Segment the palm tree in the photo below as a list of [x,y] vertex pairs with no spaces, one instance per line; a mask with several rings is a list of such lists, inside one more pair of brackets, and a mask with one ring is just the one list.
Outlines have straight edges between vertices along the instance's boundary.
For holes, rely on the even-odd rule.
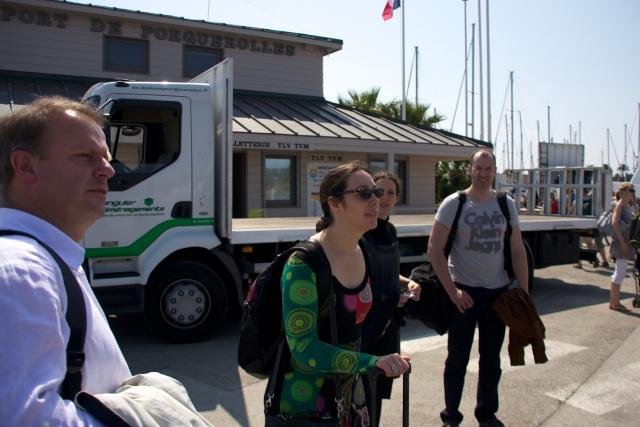
[[619,172],[613,176],[613,180],[616,181],[621,181],[625,182],[630,181],[632,175],[629,171],[629,166],[624,163],[619,164],[619,165],[617,169]]
[[342,96],[338,96],[338,100],[339,104],[356,108],[363,111],[370,112],[377,112],[378,104],[378,96],[380,91],[380,87],[374,87],[359,93],[353,89],[348,91],[349,98],[343,98]]
[[[380,87],[374,87],[359,93],[354,90],[348,90],[349,97],[338,96],[338,102],[342,105],[353,107],[363,111],[377,113],[387,117],[401,119],[401,108],[402,102],[397,100],[393,100],[386,103],[378,102]],[[406,121],[410,123],[431,127],[444,120],[445,116],[438,114],[429,114],[430,105],[426,104],[405,102],[406,116]]]
[[[416,104],[407,101],[405,104],[406,121],[415,124],[432,127],[445,119],[444,115],[436,114],[429,115],[430,104]],[[401,101],[394,100],[380,106],[380,114],[397,119],[401,119]]]

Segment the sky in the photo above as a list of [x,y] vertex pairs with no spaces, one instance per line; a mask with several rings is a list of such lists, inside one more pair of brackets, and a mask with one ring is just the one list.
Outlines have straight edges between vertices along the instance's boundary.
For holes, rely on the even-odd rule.
[[[537,166],[538,140],[547,141],[549,125],[552,142],[580,142],[585,145],[585,164],[610,163],[615,170],[624,161],[632,168],[639,150],[640,58],[640,0],[489,0],[491,133],[500,171],[509,165],[512,156],[515,168]],[[484,140],[488,140],[488,104],[486,0],[467,0],[467,42],[465,46],[464,0],[404,0],[392,19],[384,22],[381,16],[386,0],[348,0],[339,2],[310,0],[209,0],[152,1],[144,0],[91,0],[92,4],[217,22],[335,38],[343,41],[343,49],[324,58],[324,97],[334,102],[350,90],[361,91],[380,86],[380,101],[402,98],[402,8],[405,15],[405,68],[408,100],[415,101],[414,49],[418,46],[418,101],[427,104],[446,117],[439,127],[465,135],[464,89],[460,94],[465,66],[465,47],[469,46],[473,22],[478,24],[478,7],[481,3]],[[476,44],[474,137],[480,138],[480,91],[478,42]],[[513,71],[514,148],[513,156],[505,151],[508,127],[511,142],[511,101],[509,77]],[[471,62],[469,58],[468,66],[469,120],[471,124]],[[607,128],[612,142],[607,149]],[[625,144],[625,123],[629,131]],[[471,125],[466,130],[471,137]]]

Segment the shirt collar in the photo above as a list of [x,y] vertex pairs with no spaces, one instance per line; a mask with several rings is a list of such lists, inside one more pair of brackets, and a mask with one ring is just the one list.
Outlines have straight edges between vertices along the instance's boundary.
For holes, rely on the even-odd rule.
[[40,218],[24,211],[8,208],[0,208],[0,229],[7,229],[26,232],[36,237],[49,246],[71,267],[77,269],[83,262],[85,253],[84,248],[55,226]]

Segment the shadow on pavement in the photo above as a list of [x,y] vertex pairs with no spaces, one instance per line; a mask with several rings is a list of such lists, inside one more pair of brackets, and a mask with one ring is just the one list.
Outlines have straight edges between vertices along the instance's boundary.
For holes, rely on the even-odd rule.
[[[254,384],[262,390],[258,391],[254,388],[254,396],[261,395],[264,387],[258,380],[241,372],[237,364],[236,355],[239,332],[239,320],[231,318],[225,322],[219,333],[202,342],[186,344],[173,344],[165,342],[148,330],[142,317],[136,314],[109,318],[112,328],[133,373],[156,371],[175,377],[185,385],[198,411],[207,416],[207,412],[216,411],[215,417],[228,420],[230,424],[248,426],[256,412],[254,406],[259,405],[261,414],[262,401],[247,401],[243,389]],[[602,305],[603,313],[608,310],[609,291],[607,286],[603,286],[603,276],[612,273],[606,270],[593,270],[595,282],[600,284],[579,283],[553,278],[536,278],[533,296],[540,316],[588,306]],[[417,321],[410,320],[402,332],[403,342],[433,336],[432,347],[446,347],[447,335],[440,337]],[[633,291],[634,285],[631,278],[626,277],[622,290]],[[631,309],[629,298],[636,294],[623,291],[622,297]],[[630,313],[619,313],[640,318],[640,313],[635,309]]]
[[[593,305],[608,303],[610,294],[609,289],[603,289],[601,286],[582,283],[572,283],[558,279],[544,278],[536,278],[532,296],[536,304],[539,315],[547,314]],[[623,300],[634,296],[634,293],[622,291],[621,296]],[[633,286],[630,282],[631,278],[626,278],[623,287],[628,289]]]
[[239,425],[249,425],[247,409],[243,394],[243,387],[238,368],[236,356],[239,328],[239,321],[234,319],[226,321],[220,332],[204,341],[196,343],[174,344],[162,340],[147,328],[142,316],[136,315],[109,317],[111,326],[133,374],[155,371],[169,375],[181,381],[186,388],[198,412],[221,410],[226,413]]

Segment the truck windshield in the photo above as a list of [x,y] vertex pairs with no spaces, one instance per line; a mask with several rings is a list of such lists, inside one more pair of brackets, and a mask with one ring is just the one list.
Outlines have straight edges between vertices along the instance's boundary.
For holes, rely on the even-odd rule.
[[100,106],[101,97],[98,95],[94,95],[87,98],[83,99],[83,103],[88,105],[93,108],[93,109],[98,110]]

